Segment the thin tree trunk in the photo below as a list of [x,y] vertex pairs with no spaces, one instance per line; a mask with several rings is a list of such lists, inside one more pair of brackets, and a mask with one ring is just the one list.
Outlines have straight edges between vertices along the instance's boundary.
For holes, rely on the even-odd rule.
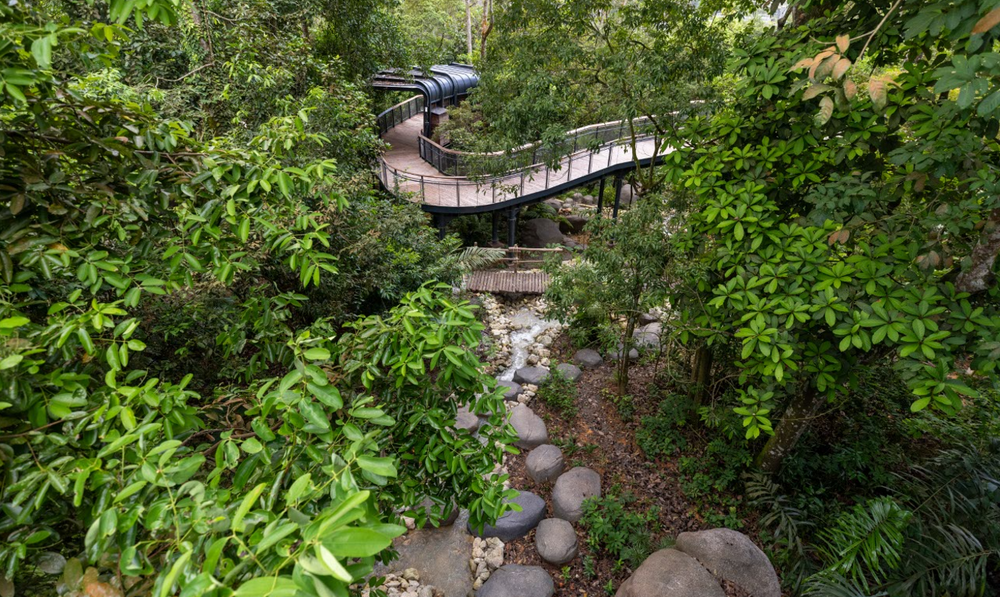
[[492,29],[492,0],[483,0],[483,16],[481,32],[480,58],[484,61],[486,57],[487,39]]
[[627,316],[625,333],[619,357],[617,378],[619,395],[624,395],[628,389],[630,358],[629,354],[632,348],[633,342],[633,335],[636,325],[637,316],[633,313]]
[[985,291],[993,284],[993,269],[1000,247],[1000,209],[994,209],[984,227],[984,231],[979,242],[970,255],[970,266],[958,275],[955,285],[958,290],[963,292],[974,293]]
[[471,60],[474,51],[472,33],[472,4],[473,0],[465,0],[466,18],[466,30],[467,52],[468,59]]
[[763,471],[769,473],[775,473],[779,470],[784,459],[793,449],[803,433],[808,427],[816,413],[824,402],[824,397],[810,384],[802,393],[794,396],[777,427],[756,459],[755,464]]
[[200,44],[207,57],[205,62],[214,62],[214,54],[209,36],[211,34],[206,30],[202,30],[202,21],[201,16],[195,3],[191,2],[190,9],[192,21],[198,31]]
[[695,353],[692,379],[693,385],[693,409],[697,409],[702,405],[711,381],[711,371],[713,354],[706,344],[698,347]]

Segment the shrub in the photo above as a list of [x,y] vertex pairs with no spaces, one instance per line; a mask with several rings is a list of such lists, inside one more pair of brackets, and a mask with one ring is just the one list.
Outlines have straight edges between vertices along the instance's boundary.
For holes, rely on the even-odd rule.
[[576,399],[578,394],[578,390],[575,383],[570,380],[559,371],[553,367],[548,378],[539,388],[537,396],[544,403],[567,417],[572,417],[576,415],[577,411]]
[[633,569],[637,568],[652,551],[654,546],[653,537],[659,530],[659,508],[655,506],[642,510],[631,508],[636,501],[634,496],[628,492],[620,492],[614,486],[605,496],[588,498],[583,505],[583,516],[580,522],[587,532],[587,541],[591,549],[605,553],[618,562],[625,562]]
[[679,428],[686,424],[691,405],[690,399],[677,395],[671,395],[660,402],[657,415],[643,417],[639,428],[636,432],[637,442],[648,458],[672,455],[687,448],[687,442]]

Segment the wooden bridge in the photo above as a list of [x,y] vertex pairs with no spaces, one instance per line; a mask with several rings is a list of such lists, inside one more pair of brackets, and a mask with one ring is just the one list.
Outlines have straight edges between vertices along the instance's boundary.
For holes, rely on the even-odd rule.
[[466,276],[465,283],[467,290],[473,292],[487,292],[497,294],[543,294],[547,288],[550,280],[547,273],[539,271],[522,271],[488,270],[474,272]]
[[[486,269],[472,272],[464,277],[465,289],[472,292],[487,292],[497,294],[543,294],[549,285],[550,275],[536,268],[544,263],[544,254],[564,253],[564,249],[554,248],[533,248],[519,247],[515,245],[505,251],[508,256],[495,260],[506,265],[504,269]],[[533,268],[527,270],[521,269],[526,266]]]

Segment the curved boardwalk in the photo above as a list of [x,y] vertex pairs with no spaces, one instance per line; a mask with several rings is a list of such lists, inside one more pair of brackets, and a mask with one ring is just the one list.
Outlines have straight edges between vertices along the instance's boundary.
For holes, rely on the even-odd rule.
[[[660,154],[656,153],[658,140],[651,136],[640,137],[636,144],[634,156],[626,138],[609,141],[593,149],[582,149],[565,156],[553,167],[537,164],[496,177],[477,179],[461,176],[445,176],[420,157],[418,141],[423,121],[419,113],[386,131],[383,138],[390,147],[382,156],[379,171],[380,179],[387,189],[410,196],[413,201],[421,203],[426,211],[449,214],[488,212],[542,200],[610,174],[648,165],[672,150],[668,147],[660,147]],[[627,124],[611,123],[597,126],[604,133],[618,129],[620,133],[626,133]]]

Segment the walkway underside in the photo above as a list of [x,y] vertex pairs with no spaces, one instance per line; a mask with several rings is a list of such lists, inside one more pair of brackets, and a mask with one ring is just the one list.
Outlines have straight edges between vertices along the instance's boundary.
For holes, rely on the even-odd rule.
[[608,143],[593,151],[584,149],[563,158],[556,167],[550,168],[540,165],[499,177],[481,180],[444,176],[419,156],[418,136],[422,128],[422,117],[417,115],[389,130],[383,137],[390,147],[383,156],[379,174],[386,188],[409,197],[413,201],[421,203],[426,211],[444,214],[481,213],[537,202],[608,175],[644,166],[661,159],[671,148],[661,148],[661,153],[655,156],[657,141],[650,137],[637,141],[634,156],[630,145]]

